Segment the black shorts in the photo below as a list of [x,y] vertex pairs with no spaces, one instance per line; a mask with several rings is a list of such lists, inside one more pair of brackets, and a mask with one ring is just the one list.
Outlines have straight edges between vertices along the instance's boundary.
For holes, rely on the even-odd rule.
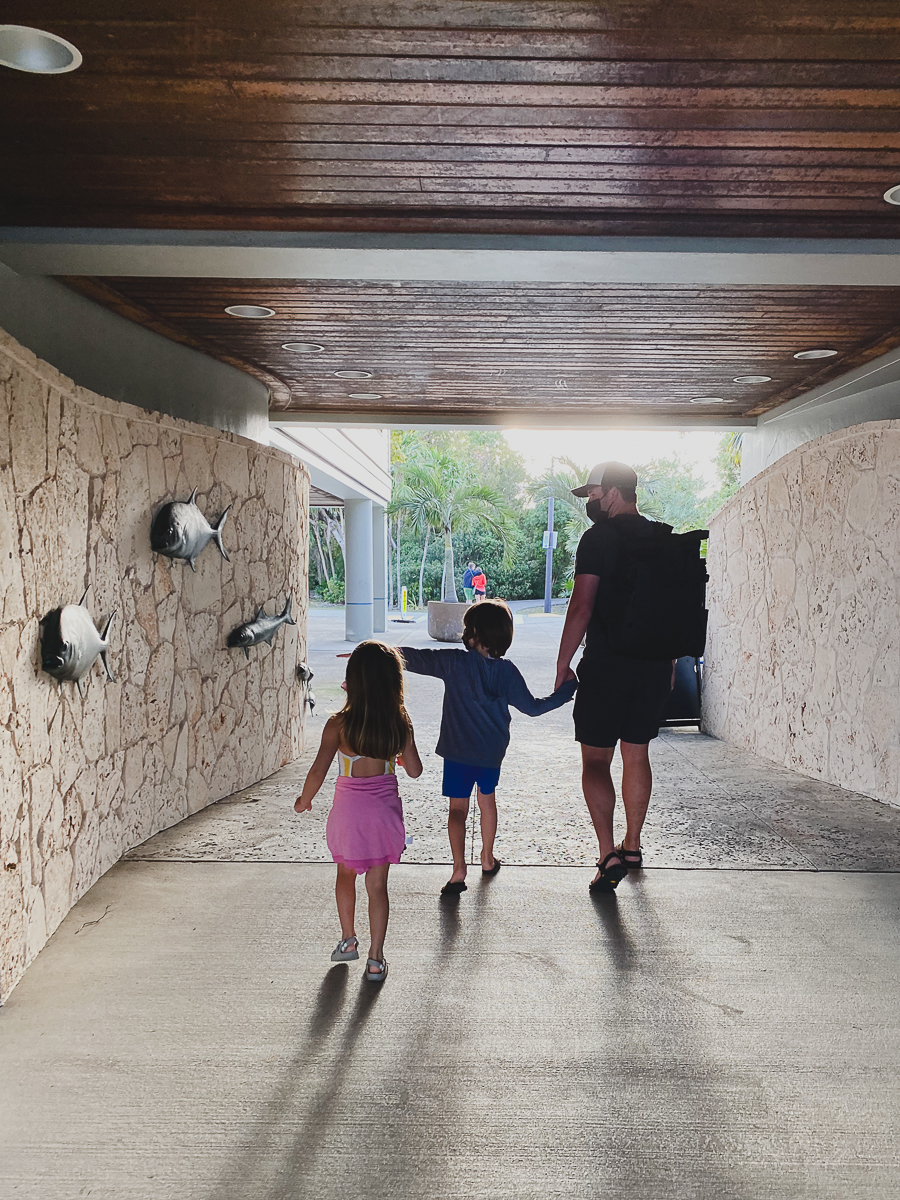
[[645,744],[657,737],[672,688],[672,665],[670,661],[643,661],[610,655],[587,662],[582,659],[577,670],[579,684],[574,703],[575,738],[580,744],[600,748],[614,747],[619,740],[635,744]]

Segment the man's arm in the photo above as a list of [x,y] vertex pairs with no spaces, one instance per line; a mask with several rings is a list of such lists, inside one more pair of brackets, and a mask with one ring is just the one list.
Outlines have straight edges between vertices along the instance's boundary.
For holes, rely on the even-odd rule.
[[570,664],[581,643],[591,618],[600,581],[600,575],[580,574],[575,577],[573,590],[567,611],[559,649],[555,687],[559,688],[562,683],[574,677]]

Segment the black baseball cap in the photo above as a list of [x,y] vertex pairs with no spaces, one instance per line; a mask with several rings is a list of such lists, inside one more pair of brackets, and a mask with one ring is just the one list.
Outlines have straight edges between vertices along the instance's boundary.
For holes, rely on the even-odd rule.
[[605,488],[636,488],[638,480],[635,471],[626,464],[618,462],[605,462],[593,467],[585,484],[575,489],[571,489],[573,495],[580,497],[585,497],[589,495],[592,489],[598,486]]

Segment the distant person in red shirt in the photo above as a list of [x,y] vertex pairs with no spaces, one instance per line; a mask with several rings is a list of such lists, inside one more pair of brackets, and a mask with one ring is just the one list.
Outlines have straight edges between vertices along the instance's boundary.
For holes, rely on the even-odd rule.
[[483,571],[480,567],[476,567],[475,572],[472,578],[472,585],[474,597],[474,603],[478,603],[486,598],[486,577]]

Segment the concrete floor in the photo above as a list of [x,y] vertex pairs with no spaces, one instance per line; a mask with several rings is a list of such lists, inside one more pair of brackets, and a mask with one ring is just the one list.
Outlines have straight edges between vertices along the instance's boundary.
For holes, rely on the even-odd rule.
[[[436,895],[445,873],[444,813],[433,755],[418,786],[403,786],[414,841],[406,863],[393,870],[388,979],[382,988],[363,983],[361,964],[329,964],[338,933],[332,898],[333,868],[319,861],[327,795],[306,825],[289,811],[303,769],[293,768],[153,839],[108,873],[73,910],[0,1012],[0,1197],[21,1200],[314,1200],[363,1195],[408,1200],[504,1197],[621,1197],[625,1200],[843,1200],[850,1196],[893,1200],[900,1192],[898,967],[900,963],[900,811],[780,770],[693,733],[670,733],[655,746],[657,786],[646,871],[628,877],[615,898],[593,901],[586,892],[594,852],[577,789],[577,762],[567,710],[536,722],[517,719],[501,797],[503,871],[447,904]],[[546,690],[560,618],[524,616],[512,652],[536,690]],[[323,709],[339,699],[331,613],[313,614],[313,663]],[[432,750],[439,687],[412,677],[409,698],[423,747]],[[426,644],[417,626],[403,638]]]
[[368,1195],[379,1198],[621,1197],[627,1200],[846,1200],[851,1196],[895,1198],[899,1191],[897,970],[900,875],[658,870],[623,884],[617,901],[590,902],[582,870],[510,868],[446,906],[436,898],[443,867],[399,867],[394,878],[389,978],[382,987],[363,984],[359,963],[331,966],[327,958],[336,939],[330,868],[322,864],[122,863],[111,871],[74,910],[1,1012],[3,1081],[0,1105],[0,1195],[25,1200],[200,1200],[313,1200]]

